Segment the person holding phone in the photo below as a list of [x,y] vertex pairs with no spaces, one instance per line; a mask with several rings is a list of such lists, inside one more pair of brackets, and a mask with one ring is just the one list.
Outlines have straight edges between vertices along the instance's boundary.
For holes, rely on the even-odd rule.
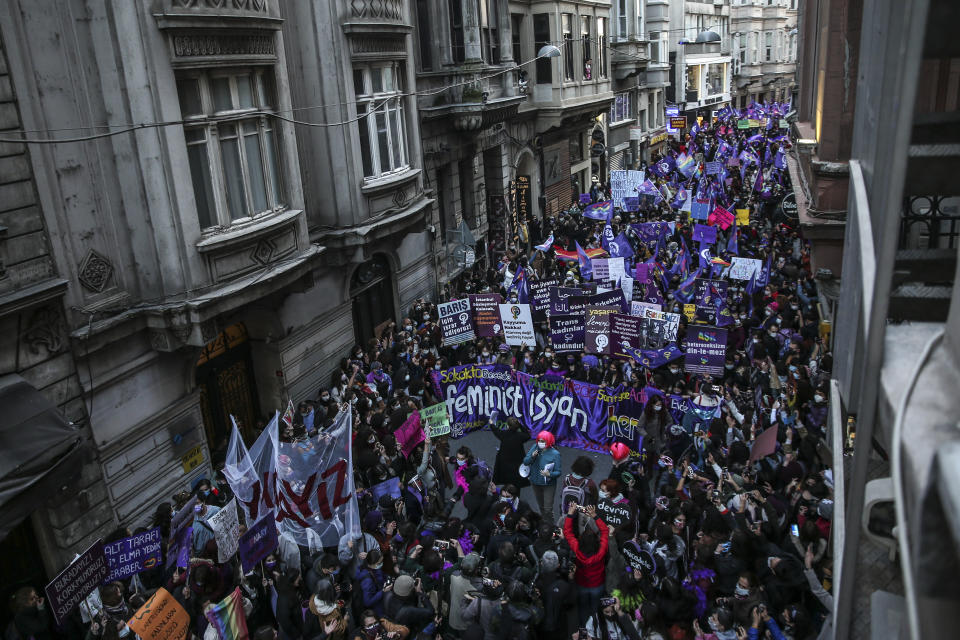
[[580,626],[584,625],[588,618],[596,612],[605,587],[606,569],[605,559],[609,543],[609,529],[602,519],[597,516],[595,506],[587,506],[586,513],[597,525],[597,533],[590,528],[585,528],[577,538],[574,533],[574,521],[576,517],[578,504],[570,502],[564,524],[564,536],[574,555],[576,569],[575,580],[578,587],[578,615]]
[[583,628],[589,640],[639,640],[639,633],[627,614],[622,610],[618,599],[613,597],[606,597],[601,599],[599,608],[587,621]]

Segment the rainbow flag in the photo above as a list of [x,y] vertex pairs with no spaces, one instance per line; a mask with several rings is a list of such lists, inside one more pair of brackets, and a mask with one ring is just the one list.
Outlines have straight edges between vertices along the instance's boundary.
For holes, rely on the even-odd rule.
[[222,640],[249,640],[249,634],[243,609],[241,592],[238,586],[234,591],[218,603],[209,605],[204,611],[205,617],[218,633],[218,637]]
[[[563,249],[557,245],[552,246],[558,260],[569,261],[578,261],[578,255],[576,251],[568,251]],[[590,259],[607,256],[607,252],[601,248],[593,248],[584,250],[586,254]]]
[[601,221],[608,221],[611,219],[613,212],[613,200],[608,200],[606,201],[600,202],[587,206],[582,212],[582,217]]
[[726,261],[719,257],[712,257],[710,261],[710,263],[715,265],[730,266],[731,263]]

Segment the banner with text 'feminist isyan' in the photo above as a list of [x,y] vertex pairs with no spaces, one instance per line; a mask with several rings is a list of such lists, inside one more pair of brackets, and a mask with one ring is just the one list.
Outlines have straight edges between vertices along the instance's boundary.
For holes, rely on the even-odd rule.
[[313,549],[336,545],[345,533],[360,536],[359,517],[353,482],[351,443],[351,411],[340,411],[332,426],[314,437],[290,443],[279,442],[276,415],[248,451],[235,425],[230,439],[224,473],[248,524],[254,523],[266,513],[273,509],[278,531],[298,544]]
[[468,365],[432,372],[434,386],[449,408],[452,421],[452,436],[456,438],[487,425],[492,414],[497,414],[498,429],[511,417],[516,418],[533,434],[545,429],[554,434],[558,444],[598,452],[606,451],[613,442],[623,442],[636,452],[642,448],[642,439],[637,429],[647,397],[645,392],[622,386],[611,389],[600,389],[598,385],[552,376],[533,376],[516,371],[505,365]]

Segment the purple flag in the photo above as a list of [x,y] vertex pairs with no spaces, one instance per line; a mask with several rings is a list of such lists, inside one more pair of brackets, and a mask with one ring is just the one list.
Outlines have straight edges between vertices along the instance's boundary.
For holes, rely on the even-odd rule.
[[629,258],[633,256],[634,252],[628,239],[624,232],[621,232],[618,236],[611,241],[607,249],[611,257],[620,257]]

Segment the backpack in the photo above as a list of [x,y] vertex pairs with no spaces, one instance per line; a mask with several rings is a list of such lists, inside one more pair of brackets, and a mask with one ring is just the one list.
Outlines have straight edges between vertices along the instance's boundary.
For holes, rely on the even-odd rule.
[[574,502],[579,505],[584,505],[586,501],[586,489],[588,485],[588,478],[583,478],[577,485],[570,474],[564,478],[563,487],[561,493],[561,503],[562,507],[561,512],[565,514],[567,511],[571,502]]

